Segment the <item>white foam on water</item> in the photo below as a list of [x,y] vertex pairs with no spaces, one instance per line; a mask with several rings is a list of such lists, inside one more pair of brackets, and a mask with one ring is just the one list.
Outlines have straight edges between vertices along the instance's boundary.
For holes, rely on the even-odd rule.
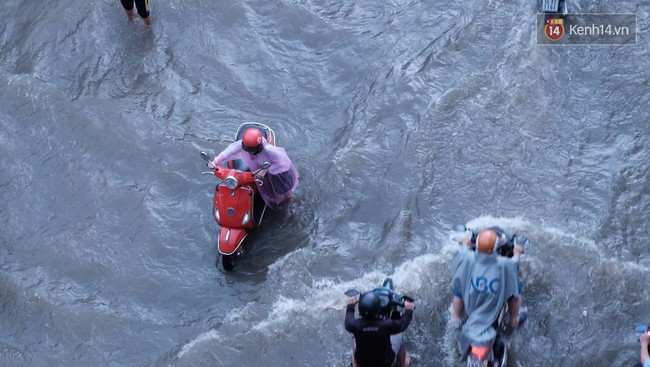
[[281,257],[274,262],[268,266],[269,273],[277,272],[281,272],[286,266],[289,262],[293,260],[297,257],[302,257],[306,259],[310,257],[312,250],[307,248],[299,248]]
[[[451,259],[459,247],[460,239],[469,234],[450,230],[447,233],[448,238],[442,242],[436,253],[427,253],[408,260],[396,266],[392,274],[379,270],[375,270],[364,273],[361,277],[345,281],[334,278],[322,278],[310,279],[310,285],[302,283],[294,284],[296,296],[289,294],[279,295],[266,311],[266,316],[256,323],[255,318],[259,316],[261,304],[257,302],[251,302],[243,307],[233,309],[223,319],[224,323],[253,322],[251,329],[266,335],[270,335],[302,318],[325,317],[333,312],[341,311],[344,306],[344,292],[350,289],[356,289],[362,292],[379,287],[386,277],[392,277],[397,293],[417,296],[420,290],[429,287],[441,271],[446,274]],[[513,218],[482,216],[468,221],[466,227],[476,229],[498,226],[511,233],[517,232],[532,237],[544,238],[545,243],[562,246],[576,246],[593,250],[596,254],[601,254],[594,241],[555,228],[538,226],[520,217]],[[287,254],[269,266],[269,274],[286,271],[287,267],[292,268],[297,264],[308,265],[314,258],[314,248],[301,248]],[[222,336],[214,329],[206,332],[184,345],[178,355],[180,358],[197,345],[204,342],[221,340]],[[455,329],[448,324],[442,342],[451,349],[445,360],[451,364],[458,358],[455,345]],[[627,263],[623,265],[633,270],[648,270],[635,263]],[[338,253],[347,251],[345,247],[331,246],[332,251]],[[283,286],[285,282],[282,278],[269,276]],[[419,295],[426,298],[431,295]]]
[[311,289],[308,293],[308,296],[300,299],[294,299],[286,297],[281,297],[272,305],[268,317],[253,327],[256,330],[261,331],[274,330],[275,326],[288,322],[290,317],[293,321],[298,315],[325,314],[329,311],[339,311],[343,308],[344,292],[350,289],[356,289],[361,292],[379,287],[387,277],[392,278],[397,292],[403,294],[416,292],[424,285],[430,284],[430,270],[433,265],[443,265],[449,262],[449,257],[443,254],[423,254],[398,266],[394,273],[390,274],[377,270],[366,273],[360,278],[342,282],[338,280],[329,278],[315,279]]
[[[455,321],[448,317],[444,333],[442,342],[444,347],[441,349],[445,351],[444,359],[445,361],[445,365],[450,366],[454,365],[461,357],[459,351],[458,353],[457,335],[460,331],[460,321]],[[451,316],[452,308],[451,303],[447,312]]]
[[575,233],[568,232],[558,228],[545,226],[542,224],[532,223],[522,217],[516,217],[512,218],[504,217],[496,217],[488,215],[483,215],[467,222],[466,227],[473,229],[479,229],[494,226],[498,226],[511,233],[520,233],[527,236],[530,240],[533,247],[541,242],[534,239],[543,239],[544,243],[563,246],[561,247],[575,247],[579,245],[581,249],[587,249],[598,254],[602,258],[602,251],[597,245],[595,241]]
[[526,227],[530,226],[530,223],[521,217],[507,218],[509,217],[496,217],[489,215],[484,215],[473,219],[467,222],[466,226],[469,228],[483,228],[493,226],[501,226],[505,228],[513,228]]
[[639,263],[630,261],[623,261],[619,259],[613,258],[608,258],[601,260],[606,264],[611,263],[617,266],[621,270],[629,272],[633,274],[644,273],[649,272],[650,270],[649,268]]
[[[387,276],[392,278],[396,289],[399,293],[414,292],[424,284],[429,282],[429,270],[432,265],[445,264],[448,260],[446,255],[436,254],[425,254],[401,264],[392,275],[378,270],[365,273],[362,277],[347,281],[341,281],[331,278],[314,279],[306,297],[294,298],[281,294],[272,304],[266,317],[252,326],[251,330],[257,331],[267,335],[273,334],[279,328],[295,322],[297,317],[313,317],[317,315],[325,316],[330,312],[337,312],[343,310],[345,297],[344,292],[350,289],[357,289],[361,292],[379,287]],[[233,323],[244,321],[251,321],[244,319],[259,314],[260,305],[256,302],[252,302],[243,307],[232,311],[224,317],[224,322]],[[199,344],[211,341],[219,341],[222,337],[215,329],[206,332],[184,345],[177,357],[182,357]]]
[[218,334],[216,330],[212,329],[202,334],[201,334],[183,346],[178,354],[178,357],[181,358],[189,351],[197,345],[204,342],[209,341],[219,341],[223,338]]

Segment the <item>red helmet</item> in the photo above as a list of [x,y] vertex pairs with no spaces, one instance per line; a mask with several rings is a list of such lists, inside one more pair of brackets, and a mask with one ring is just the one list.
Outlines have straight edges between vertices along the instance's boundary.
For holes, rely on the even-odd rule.
[[256,154],[260,152],[263,148],[263,142],[262,133],[258,129],[254,128],[250,128],[244,132],[242,139],[242,148],[246,151],[250,153]]

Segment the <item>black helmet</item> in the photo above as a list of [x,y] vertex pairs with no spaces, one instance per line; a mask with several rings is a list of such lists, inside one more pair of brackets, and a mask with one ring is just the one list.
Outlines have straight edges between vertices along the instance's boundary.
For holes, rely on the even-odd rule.
[[373,292],[365,292],[360,298],[358,309],[361,316],[365,319],[372,319],[376,318],[380,308],[380,299],[378,295]]

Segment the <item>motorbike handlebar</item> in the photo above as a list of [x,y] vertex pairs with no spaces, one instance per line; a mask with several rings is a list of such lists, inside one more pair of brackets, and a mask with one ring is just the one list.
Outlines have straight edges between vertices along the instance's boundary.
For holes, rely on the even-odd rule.
[[[503,234],[507,238],[507,242],[503,245],[500,246],[505,247],[512,248],[516,245],[520,245],[525,250],[530,245],[530,241],[527,236],[522,235],[516,233],[512,235],[509,234],[499,227],[494,226],[485,229],[491,229],[495,231],[498,235]],[[453,226],[453,230],[457,232],[471,232],[470,244],[475,246],[477,237],[482,229],[470,229],[463,225],[459,224]],[[512,255],[508,255],[509,257]]]
[[[392,310],[396,307],[404,307],[406,301],[411,302],[416,302],[412,297],[404,295],[400,295],[393,290],[393,282],[391,278],[386,278],[381,288],[376,288],[371,291],[382,297],[382,296],[388,298],[388,303],[382,307]],[[350,289],[343,293],[348,297],[352,297],[360,295],[359,291],[355,289]]]
[[261,186],[263,185],[263,181],[257,178],[257,175],[260,171],[267,170],[273,165],[269,162],[265,162],[261,163],[260,168],[253,172],[248,172],[242,171],[235,169],[229,169],[225,167],[219,165],[215,166],[212,165],[212,160],[209,155],[205,152],[200,152],[201,157],[207,162],[206,165],[208,168],[212,169],[212,172],[203,172],[203,174],[207,174],[211,173],[223,180],[230,172],[234,172],[235,177],[240,181],[244,183],[250,183],[254,182]]

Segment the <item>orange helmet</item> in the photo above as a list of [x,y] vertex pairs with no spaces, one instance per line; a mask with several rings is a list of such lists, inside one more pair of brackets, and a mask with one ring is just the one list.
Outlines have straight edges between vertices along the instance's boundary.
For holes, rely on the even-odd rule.
[[259,153],[263,148],[263,143],[262,133],[258,129],[254,128],[250,128],[244,132],[242,140],[242,148],[246,151],[250,153],[255,154]]
[[476,240],[477,249],[481,252],[486,253],[491,253],[496,251],[497,247],[498,236],[495,231],[490,229],[487,229],[480,232],[477,237]]

